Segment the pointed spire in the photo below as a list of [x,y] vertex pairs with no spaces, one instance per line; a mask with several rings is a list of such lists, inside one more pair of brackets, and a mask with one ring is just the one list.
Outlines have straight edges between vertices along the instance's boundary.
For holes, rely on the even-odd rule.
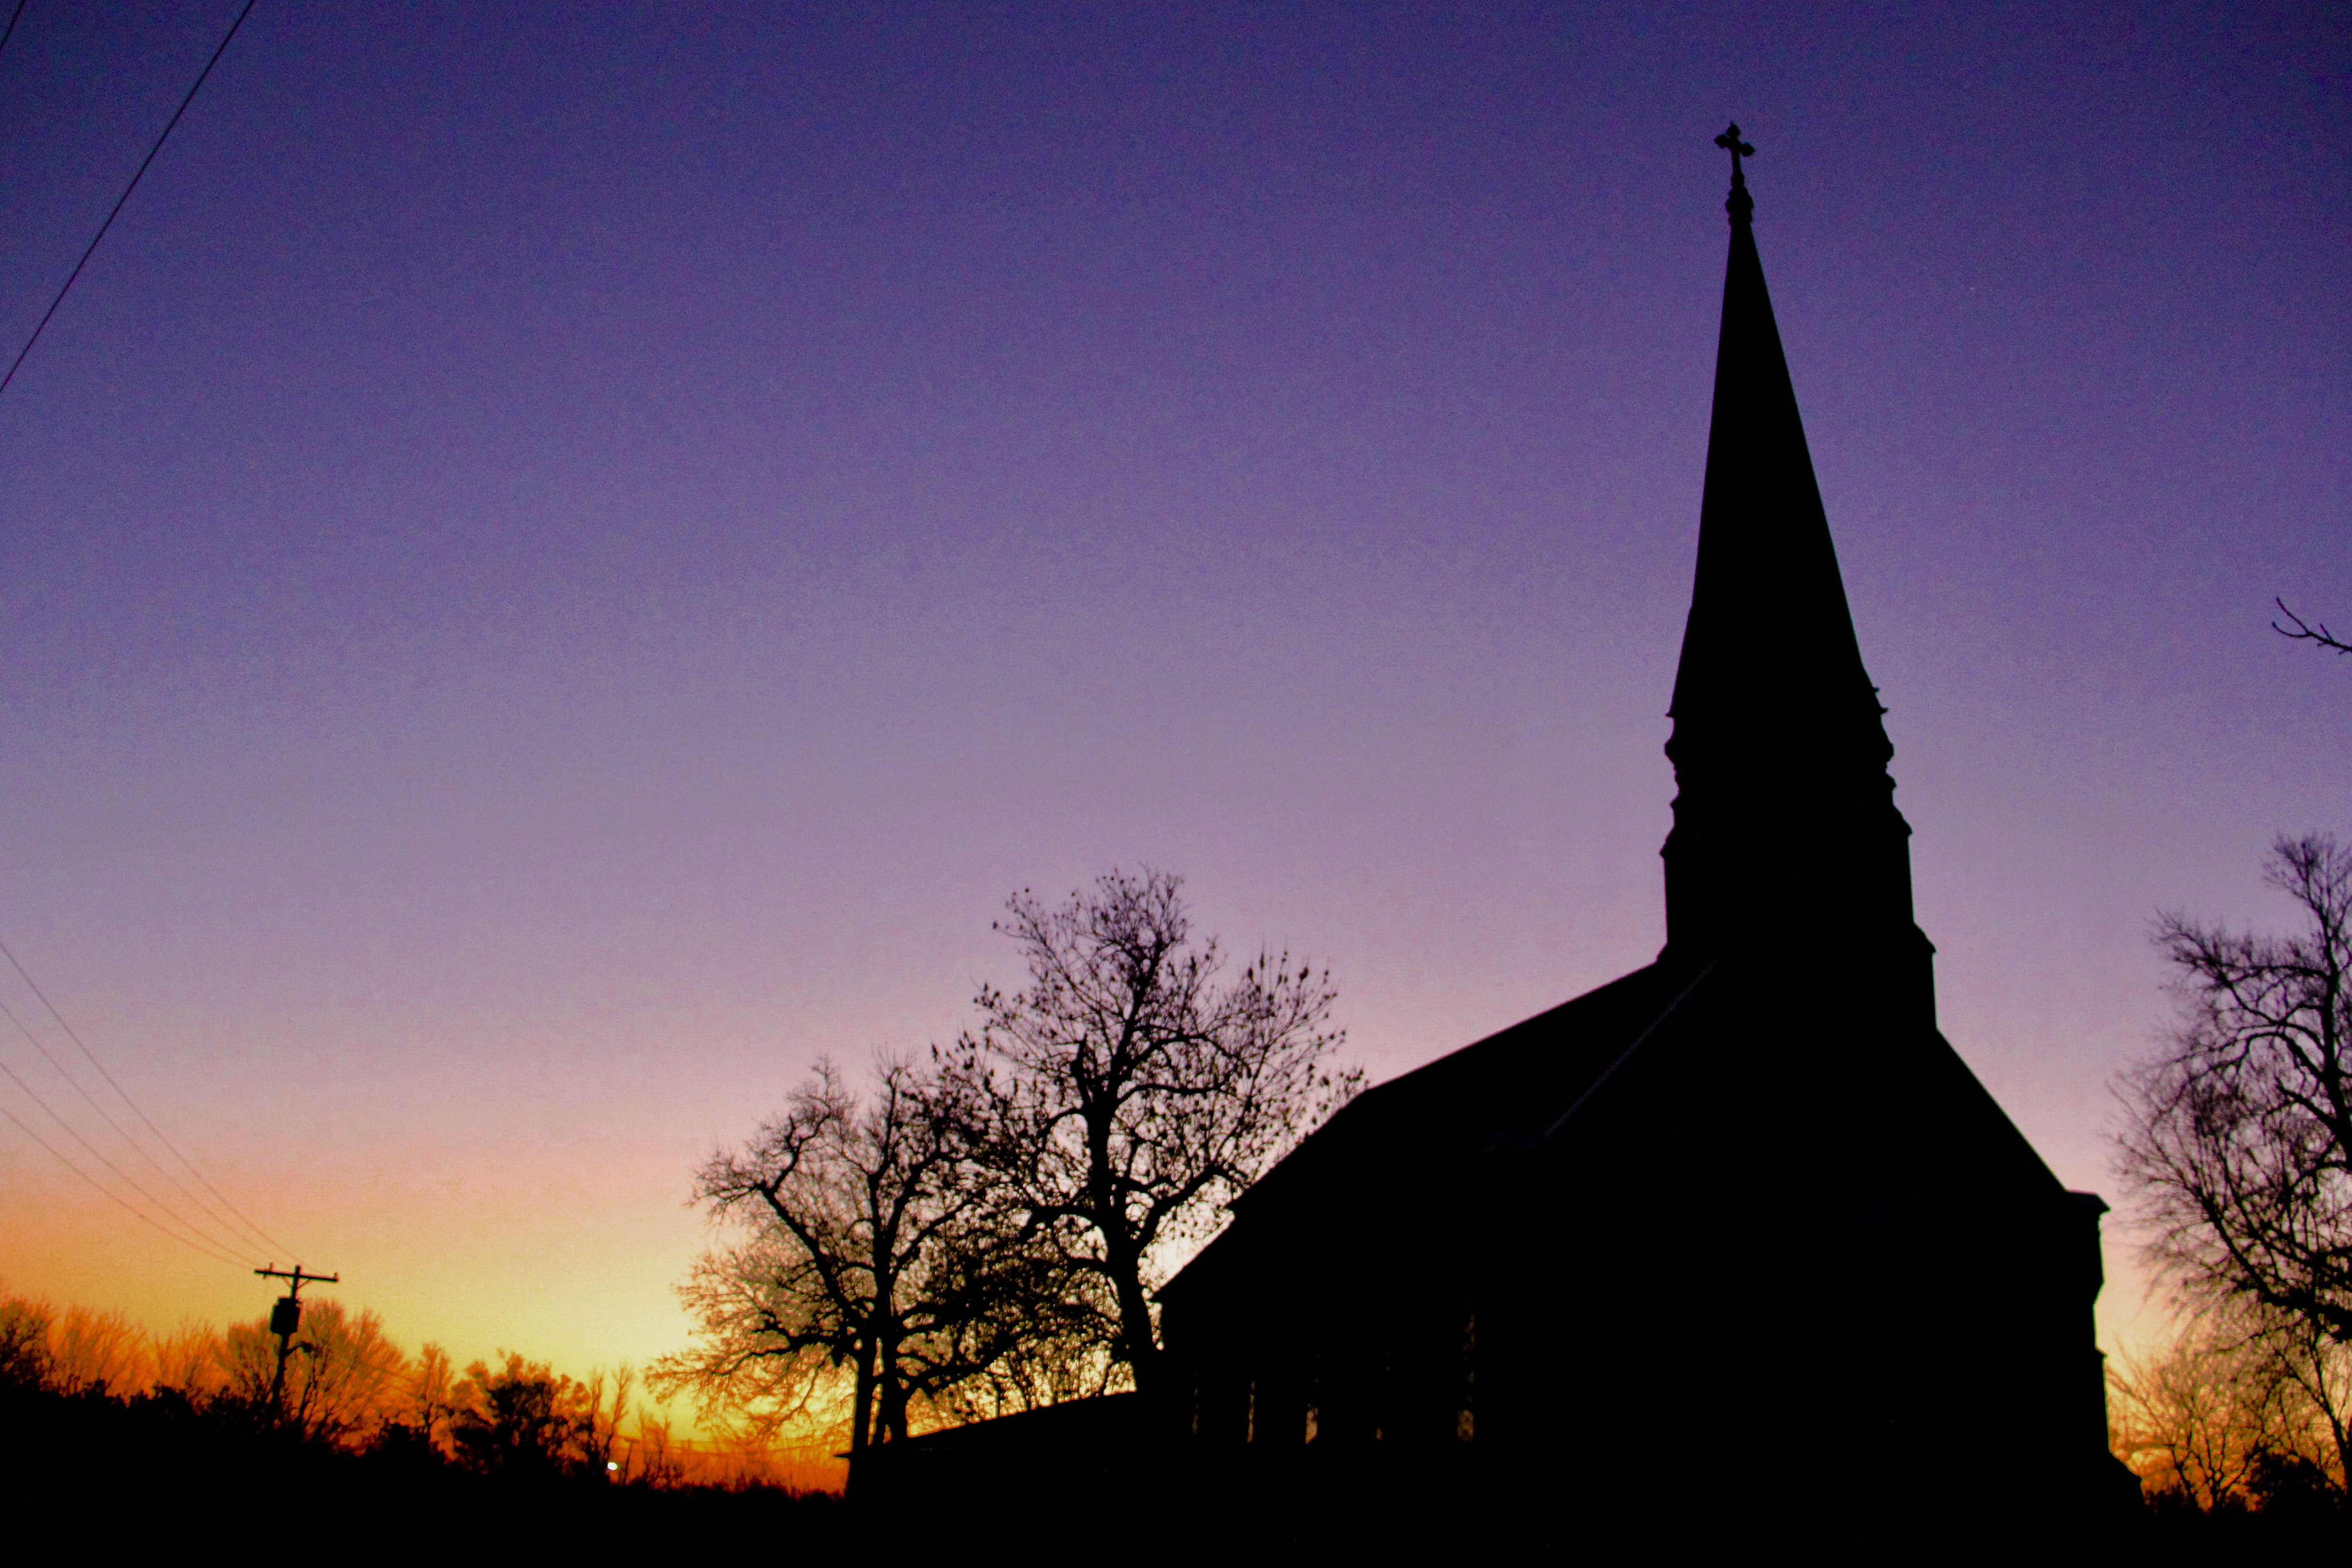
[[1675,826],[1665,846],[1670,956],[1714,957],[1727,946],[1830,925],[1904,932],[1925,948],[1911,921],[1906,826],[1894,806],[1882,711],[1861,658],[1822,503],[1755,242],[1742,160],[1754,153],[1735,124],[1716,142],[1733,155],[1730,237],[1694,592],[1670,713],[1675,724],[1667,750],[1676,767]]
[[1871,689],[1860,658],[1828,525],[1752,230],[1752,205],[1738,162],[1755,149],[1739,140],[1736,124],[1716,142],[1733,152],[1734,181],[1728,203],[1732,231],[1724,297],[1695,591],[1672,710],[1679,718],[1695,703],[1759,700],[1769,691],[1787,700],[1866,698]]

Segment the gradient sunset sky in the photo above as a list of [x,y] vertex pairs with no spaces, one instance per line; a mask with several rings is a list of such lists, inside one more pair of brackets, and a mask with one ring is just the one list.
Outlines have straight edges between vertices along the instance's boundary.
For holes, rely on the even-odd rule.
[[[2352,626],[2352,15],[2341,5],[299,6],[262,0],[0,406],[0,936],[160,1125],[236,1204],[404,1339],[608,1366],[684,1342],[673,1291],[708,1233],[687,1202],[691,1168],[775,1107],[815,1059],[951,1037],[979,982],[1015,978],[991,920],[1015,888],[1056,897],[1117,864],[1181,871],[1206,929],[1328,962],[1354,1056],[1384,1079],[1650,961],[1662,941],[1667,696],[1691,580],[1725,246],[1726,121],[1753,140],[1757,230],[1867,663],[1883,693],[1948,1036],[2067,1184],[2108,1192],[2109,1083],[2168,1016],[2147,926],[2158,909],[2284,924],[2258,860],[2278,831],[2352,830],[2352,663],[2276,637],[2271,600]],[[241,2],[85,7],[33,0],[0,62],[0,324],[13,355]],[[263,1283],[146,1230],[0,1122],[0,1283],[172,1323],[260,1312]],[[0,1058],[102,1144],[109,1135],[13,1030]],[[2140,1279],[2111,1220],[2106,1332],[2128,1332]],[[8,974],[0,1001],[37,1026],[39,1005]],[[48,1129],[15,1083],[0,1105]]]

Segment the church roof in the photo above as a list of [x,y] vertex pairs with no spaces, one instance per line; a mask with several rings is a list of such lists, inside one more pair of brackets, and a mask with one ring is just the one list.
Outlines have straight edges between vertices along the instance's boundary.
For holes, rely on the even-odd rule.
[[1278,1215],[1379,1205],[1388,1190],[1412,1189],[1424,1198],[1490,1156],[1533,1153],[1570,1133],[1574,1113],[1673,1020],[1678,1002],[1702,982],[1654,963],[1362,1092],[1252,1187],[1234,1205],[1235,1220],[1160,1291],[1169,1300],[1235,1261]]
[[1293,1184],[1310,1184],[1315,1169],[1331,1163],[1352,1164],[1359,1152],[1383,1147],[1412,1147],[1417,1157],[1445,1163],[1489,1153],[1532,1151],[1564,1130],[1563,1120],[1647,1037],[1693,981],[1654,963],[1363,1092],[1240,1200],[1237,1213],[1282,1202]]

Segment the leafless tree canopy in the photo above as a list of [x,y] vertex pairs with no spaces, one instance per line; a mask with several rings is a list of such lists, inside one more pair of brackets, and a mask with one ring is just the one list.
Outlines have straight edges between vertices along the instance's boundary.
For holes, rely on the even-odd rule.
[[2352,1391],[2352,1359],[2332,1342],[2285,1331],[2263,1315],[2222,1308],[2191,1314],[2168,1342],[2120,1356],[2108,1366],[2112,1445],[2158,1500],[2207,1512],[2267,1505],[2284,1489],[2344,1489],[2346,1395]]
[[1084,1302],[1071,1303],[1050,1257],[992,1205],[969,1154],[970,1113],[950,1087],[906,1060],[880,1059],[873,1096],[861,1102],[829,1062],[742,1149],[717,1153],[698,1176],[697,1197],[740,1224],[740,1244],[704,1256],[683,1293],[703,1330],[696,1349],[656,1367],[655,1387],[692,1389],[709,1404],[751,1415],[756,1426],[832,1414],[846,1370],[850,1451],[907,1436],[915,1402],[986,1404],[968,1384],[1033,1395],[1032,1363],[1087,1315]]
[[2237,932],[2169,915],[2159,922],[2158,940],[2177,970],[2184,1018],[2168,1050],[2125,1079],[2121,1169],[2155,1235],[2155,1259],[2197,1298],[2257,1310],[2284,1331],[2297,1325],[2339,1347],[2352,1344],[2352,850],[2324,835],[2274,845],[2267,879],[2299,904],[2305,928],[2288,937]]
[[979,1151],[1003,1204],[1076,1274],[1097,1282],[1115,1313],[1111,1352],[1149,1392],[1159,1350],[1150,1295],[1162,1247],[1207,1233],[1226,1204],[1358,1087],[1359,1073],[1332,1073],[1328,1059],[1343,1037],[1328,1023],[1335,995],[1328,977],[1282,952],[1263,952],[1229,979],[1214,938],[1194,938],[1179,877],[1149,868],[1135,876],[1114,871],[1050,909],[1026,891],[1013,898],[1000,925],[1024,957],[1029,984],[1013,994],[984,987],[977,1000],[983,1022],[947,1055],[947,1074],[979,1112]]
[[[282,1419],[307,1437],[339,1442],[363,1431],[380,1416],[382,1404],[401,1373],[404,1358],[385,1333],[379,1316],[370,1309],[350,1313],[339,1300],[305,1300],[302,1320],[288,1363]],[[229,1395],[258,1408],[268,1404],[276,1369],[277,1341],[264,1318],[229,1327],[218,1352]]]

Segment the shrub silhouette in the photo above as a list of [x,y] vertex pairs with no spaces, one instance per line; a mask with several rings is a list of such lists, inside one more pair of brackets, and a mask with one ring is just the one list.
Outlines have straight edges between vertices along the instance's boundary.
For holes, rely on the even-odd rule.
[[502,1364],[495,1369],[479,1361],[471,1364],[457,1392],[457,1409],[448,1427],[458,1458],[469,1469],[508,1480],[551,1480],[603,1474],[596,1415],[601,1390],[554,1373],[549,1363],[530,1362],[519,1353],[506,1352]]

